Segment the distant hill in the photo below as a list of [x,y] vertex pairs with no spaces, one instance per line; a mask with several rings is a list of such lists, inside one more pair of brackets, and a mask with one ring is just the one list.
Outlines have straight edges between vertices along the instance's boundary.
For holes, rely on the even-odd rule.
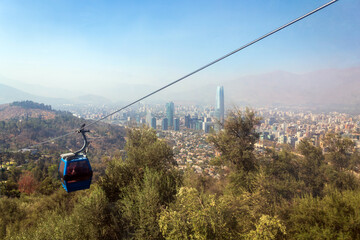
[[37,97],[35,96],[30,94],[19,90],[15,88],[2,84],[0,84],[0,104],[5,103],[9,103],[14,101],[29,100],[34,99]]
[[[68,133],[77,129],[84,123],[89,123],[88,121],[75,117],[69,112],[51,110],[52,107],[32,102],[23,102],[19,103],[5,104],[0,106],[0,150],[4,151],[13,150],[17,150]],[[125,142],[124,138],[125,132],[123,127],[103,123],[99,123],[92,126],[88,135],[91,142],[92,154],[99,157],[106,152],[108,153],[122,149]],[[48,144],[36,147],[38,148],[54,152],[68,152],[78,150],[82,145],[82,137],[78,134],[74,134]]]
[[[355,68],[341,69],[331,69],[311,72],[303,74],[297,74],[284,71],[277,71],[263,74],[244,76],[232,80],[224,81],[219,80],[219,85],[224,85],[225,99],[226,106],[230,108],[235,105],[256,106],[279,106],[306,107],[315,110],[327,110],[348,111],[360,113],[360,67]],[[217,84],[211,84],[192,89],[191,91],[184,91],[176,93],[172,93],[172,100],[177,101],[184,101],[196,103],[196,99],[205,103],[214,104]]]
[[29,100],[37,102],[41,102],[47,104],[55,106],[57,109],[61,109],[61,106],[65,104],[80,105],[84,105],[88,104],[97,105],[109,104],[112,102],[105,97],[94,95],[82,95],[78,96],[78,95],[64,93],[65,98],[57,98],[45,97],[31,94],[17,89],[4,84],[0,84],[0,104],[4,104],[9,103],[16,101],[22,101]]
[[[4,104],[0,105],[0,121],[12,119],[22,119],[35,118],[50,119],[54,119],[56,115],[56,112],[52,110],[50,106],[48,107],[44,107],[47,105],[41,104],[36,104],[43,107],[44,108],[38,107],[34,104],[30,107],[26,107],[25,103],[34,102],[28,101],[25,102],[15,102],[10,104]],[[24,103],[24,105],[19,104]]]
[[272,104],[297,105],[313,105],[317,106],[326,105],[354,105],[360,103],[360,67],[349,69],[335,69],[312,72],[304,74],[296,74],[287,72],[279,71],[271,73],[244,77],[237,80],[226,82],[224,86],[230,98],[248,102],[255,104],[267,105]]

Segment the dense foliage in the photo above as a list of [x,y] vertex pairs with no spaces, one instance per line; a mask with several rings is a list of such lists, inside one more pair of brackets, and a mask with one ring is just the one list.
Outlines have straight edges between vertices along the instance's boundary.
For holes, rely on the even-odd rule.
[[107,165],[106,171],[89,190],[66,194],[55,181],[54,165],[42,160],[44,156],[28,154],[24,159],[39,158],[26,172],[15,168],[6,173],[7,183],[2,182],[2,193],[8,193],[0,199],[0,239],[360,239],[360,216],[359,155],[355,152],[351,141],[330,133],[325,139],[326,153],[306,140],[300,143],[295,152],[290,149],[279,151],[270,148],[263,156],[255,154],[254,145],[258,137],[255,128],[258,121],[253,112],[233,111],[224,126],[224,130],[209,137],[218,153],[213,162],[221,173],[218,179],[199,174],[190,169],[181,172],[176,168],[171,148],[163,141],[157,138],[155,131],[147,128],[128,130],[125,150],[126,154],[118,154],[103,159]]

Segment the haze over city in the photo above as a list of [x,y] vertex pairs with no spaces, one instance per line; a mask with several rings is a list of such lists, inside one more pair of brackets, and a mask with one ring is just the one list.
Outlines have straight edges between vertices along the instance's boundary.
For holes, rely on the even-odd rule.
[[[165,3],[161,1],[154,1],[147,3],[132,3],[112,1],[100,2],[96,1],[84,2],[63,1],[59,2],[31,1],[2,1],[0,7],[0,83],[34,95],[62,98],[76,97],[89,94],[105,97],[110,100],[128,102],[176,79],[242,45],[327,2],[306,0],[293,2],[273,1],[188,1]],[[316,101],[320,104],[327,102],[331,93],[343,86],[352,90],[351,95],[358,95],[356,91],[359,77],[360,53],[359,37],[360,33],[359,2],[354,0],[343,0],[314,15],[196,75],[158,95],[152,100],[184,100],[213,102],[214,89],[218,85],[223,85],[229,89],[240,89],[235,93],[227,92],[228,102],[235,103],[262,104],[272,97],[261,95],[254,96],[250,93],[260,88],[260,92],[266,92],[267,88],[261,89],[264,80],[271,87],[269,95],[281,98],[276,102],[293,104],[298,102],[304,104]],[[325,89],[318,99],[309,98],[308,89],[320,90]],[[346,92],[336,96],[335,101],[341,99],[347,103],[358,103],[356,98],[344,99],[343,95],[350,95]],[[298,89],[298,93],[289,93],[289,89]],[[324,88],[328,78],[330,89]]]

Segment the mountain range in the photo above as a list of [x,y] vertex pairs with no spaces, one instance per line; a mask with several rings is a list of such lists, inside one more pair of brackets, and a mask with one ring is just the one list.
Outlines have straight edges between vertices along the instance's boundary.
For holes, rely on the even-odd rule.
[[[333,110],[349,110],[360,111],[360,70],[360,66],[358,67],[343,69],[330,69],[300,74],[292,73],[284,71],[277,71],[264,74],[250,75],[232,79],[227,81],[223,81],[219,84],[224,86],[226,106],[236,105],[259,106],[301,106]],[[0,84],[0,103],[8,103],[13,101],[28,100],[59,106],[63,104],[110,104],[113,102],[104,97],[93,95],[85,95],[73,97],[73,94],[69,94],[69,97],[59,98],[43,97],[31,94],[17,89],[4,84]],[[215,100],[216,84],[207,84],[184,91],[175,86],[164,91],[152,97],[149,101],[158,102],[173,101],[179,103],[197,103],[214,104]],[[137,85],[129,83],[125,85],[121,85],[121,90],[114,87],[113,91],[118,94],[123,101],[132,101],[158,88],[150,85]]]
[[[322,110],[354,110],[360,112],[360,81],[360,67],[355,68],[341,69],[331,69],[311,72],[303,74],[298,74],[282,71],[276,71],[270,73],[246,76],[226,81],[219,85],[224,86],[225,98],[226,105],[267,106],[290,106],[294,107],[299,106]],[[195,88],[192,92],[179,94],[183,99],[185,95],[188,100],[203,99],[210,99],[211,103],[215,103],[216,84],[201,87],[201,91]]]
[[360,103],[360,67],[351,69],[341,70],[337,69],[325,70],[303,74],[297,74],[279,71],[262,75],[250,76],[235,81],[228,82],[223,85],[228,89],[228,94],[232,97],[241,96],[240,98],[244,101],[262,105],[269,104],[298,105],[325,105],[330,104],[351,105]]
[[59,108],[61,105],[68,104],[94,104],[99,105],[111,103],[112,102],[104,97],[89,94],[80,96],[74,95],[69,94],[69,97],[63,98],[48,97],[40,96],[32,94],[25,92],[13,87],[4,84],[0,84],[0,104],[9,103],[16,101],[20,101],[29,100],[55,106],[55,108]]

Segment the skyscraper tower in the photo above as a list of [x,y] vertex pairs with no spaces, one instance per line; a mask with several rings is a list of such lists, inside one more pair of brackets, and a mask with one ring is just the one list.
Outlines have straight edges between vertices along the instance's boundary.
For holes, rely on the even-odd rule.
[[174,121],[174,129],[175,131],[179,131],[180,129],[180,122],[179,118],[175,118]]
[[186,128],[190,128],[190,115],[186,115],[185,118],[185,126]]
[[152,117],[151,122],[151,127],[154,129],[156,129],[156,118],[154,117]]
[[166,116],[168,120],[168,125],[169,127],[173,127],[174,119],[174,103],[172,102],[170,102],[166,104]]
[[224,90],[223,86],[219,86],[217,87],[216,96],[215,113],[216,118],[220,121],[221,124],[224,124],[224,112],[225,114],[224,105]]
[[152,115],[151,111],[147,111],[146,118],[146,123],[149,125],[147,126],[151,126],[152,120]]
[[165,117],[162,121],[162,130],[168,130],[168,119],[166,118]]

